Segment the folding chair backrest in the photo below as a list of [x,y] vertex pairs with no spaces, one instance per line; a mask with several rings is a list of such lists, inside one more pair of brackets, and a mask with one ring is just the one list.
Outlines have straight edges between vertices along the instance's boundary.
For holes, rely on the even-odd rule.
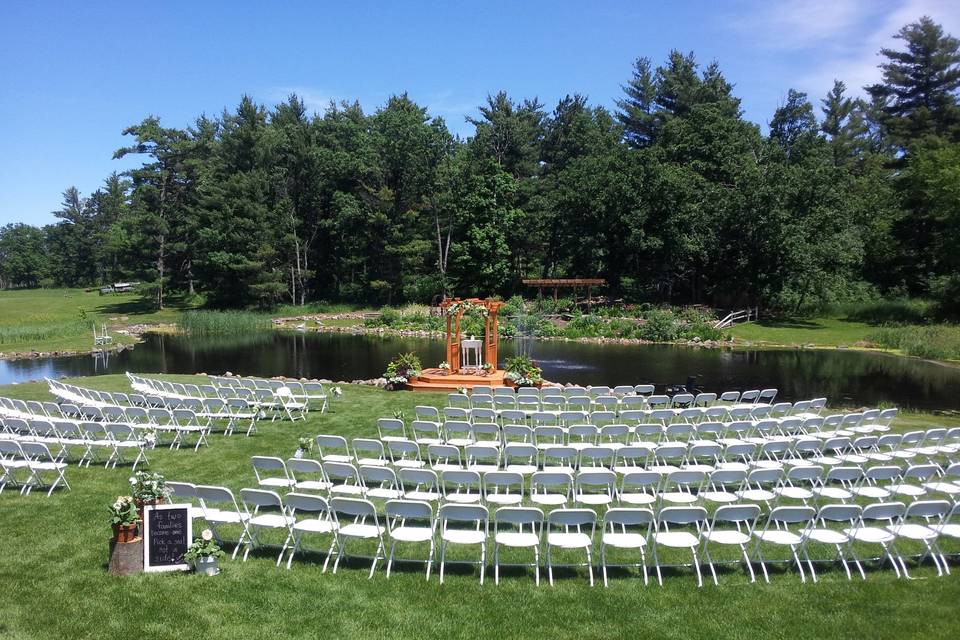
[[908,505],[904,514],[904,519],[913,518],[921,518],[927,520],[934,518],[941,518],[947,515],[951,509],[951,503],[945,500],[929,500],[925,501],[915,501]]
[[654,514],[652,510],[643,508],[624,508],[611,508],[604,513],[603,524],[604,528],[617,526],[621,527],[640,526],[645,525],[650,526],[654,520]]
[[373,519],[375,524],[378,522],[376,507],[369,501],[362,499],[339,497],[333,497],[330,501],[330,506],[334,512],[338,517],[343,516],[354,519],[369,518]]
[[548,524],[552,527],[582,527],[586,526],[590,527],[590,534],[591,538],[596,524],[597,513],[590,509],[570,509],[562,508],[551,511],[548,515]]
[[870,520],[889,521],[895,521],[903,517],[907,506],[901,502],[889,502],[887,503],[876,503],[870,504],[864,507],[861,515],[862,520],[866,521]]
[[753,504],[736,504],[732,505],[723,505],[717,508],[711,520],[715,523],[719,522],[745,524],[750,526],[755,522],[761,513],[761,509],[759,505]]
[[658,520],[661,523],[687,525],[704,523],[707,519],[707,511],[702,507],[665,507],[659,511]]
[[860,505],[834,504],[822,506],[816,516],[816,520],[820,521],[841,522],[853,522],[859,520],[862,513]]
[[276,492],[257,489],[245,489],[240,490],[240,498],[245,507],[249,508],[251,506],[258,508],[265,507],[275,507],[283,510],[283,505],[282,500]]
[[315,495],[292,492],[286,494],[283,498],[284,503],[293,516],[299,513],[308,514],[316,514],[318,519],[333,520],[333,515],[328,500],[324,497]]
[[768,517],[768,526],[773,523],[794,524],[806,522],[810,522],[816,517],[817,513],[812,507],[802,506],[782,506],[772,509]]
[[438,517],[441,527],[445,528],[448,522],[467,523],[475,523],[486,529],[489,521],[489,514],[488,510],[485,506],[474,505],[445,504],[439,508]]
[[407,520],[422,521],[429,523],[432,529],[434,517],[433,508],[430,503],[423,501],[396,499],[386,501],[384,508],[384,514],[387,518],[388,525],[392,530],[395,526],[394,521],[402,522]]

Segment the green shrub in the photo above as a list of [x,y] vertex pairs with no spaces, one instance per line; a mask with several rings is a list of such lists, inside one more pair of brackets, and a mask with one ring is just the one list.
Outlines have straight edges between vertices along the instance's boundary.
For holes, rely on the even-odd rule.
[[884,325],[891,324],[924,324],[928,322],[932,304],[926,301],[920,300],[899,299],[901,300],[882,300],[869,302],[856,305],[847,305],[841,308],[846,314],[847,319],[872,324]]
[[682,337],[689,339],[699,338],[705,341],[709,340],[716,341],[724,340],[726,335],[722,330],[714,327],[712,323],[706,322],[696,322],[687,326],[682,333]]
[[643,323],[638,327],[637,334],[639,338],[650,341],[659,342],[667,342],[675,340],[680,336],[680,328],[672,311],[665,309],[660,310],[654,309],[647,312]]

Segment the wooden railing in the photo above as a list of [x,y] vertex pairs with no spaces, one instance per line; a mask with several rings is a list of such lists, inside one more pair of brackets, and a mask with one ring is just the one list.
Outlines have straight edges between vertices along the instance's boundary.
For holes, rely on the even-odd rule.
[[758,319],[758,307],[752,307],[734,311],[715,323],[714,328],[722,329],[727,328],[741,322],[747,322]]

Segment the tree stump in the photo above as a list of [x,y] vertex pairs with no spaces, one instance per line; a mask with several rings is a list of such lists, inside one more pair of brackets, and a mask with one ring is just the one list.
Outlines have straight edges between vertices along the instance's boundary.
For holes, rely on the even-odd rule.
[[123,575],[129,575],[143,571],[143,546],[144,542],[142,537],[139,537],[130,542],[124,543],[118,543],[112,540],[110,543],[110,556],[108,568],[108,572],[112,575],[122,576]]

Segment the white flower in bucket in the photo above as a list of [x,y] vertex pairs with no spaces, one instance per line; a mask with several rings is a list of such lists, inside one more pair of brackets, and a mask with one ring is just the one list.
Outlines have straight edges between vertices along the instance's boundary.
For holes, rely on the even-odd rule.
[[332,391],[333,395],[338,398],[342,396],[342,391],[341,387],[337,386],[332,389]]

